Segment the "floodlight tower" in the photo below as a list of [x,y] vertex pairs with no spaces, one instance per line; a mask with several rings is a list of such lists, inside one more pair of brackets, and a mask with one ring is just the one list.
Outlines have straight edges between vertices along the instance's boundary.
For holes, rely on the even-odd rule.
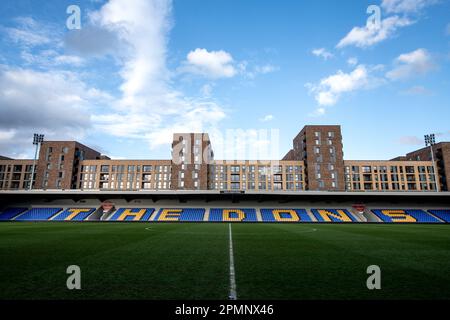
[[424,136],[426,146],[430,146],[431,157],[433,166],[435,180],[436,188],[436,192],[439,192],[440,190],[438,178],[438,174],[435,162],[434,156],[433,145],[435,145],[435,134],[430,134]]
[[33,183],[36,165],[36,163],[39,147],[40,149],[40,146],[44,140],[44,135],[42,134],[36,134],[35,132],[33,139],[33,145],[35,145],[36,146],[32,169],[29,187],[29,190],[32,190]]

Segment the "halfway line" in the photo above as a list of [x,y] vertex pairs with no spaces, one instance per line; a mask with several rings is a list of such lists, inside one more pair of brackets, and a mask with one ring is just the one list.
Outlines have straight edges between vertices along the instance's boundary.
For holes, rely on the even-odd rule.
[[230,288],[229,299],[232,300],[237,300],[236,284],[235,277],[234,257],[233,250],[233,245],[232,234],[231,223],[229,223],[229,255],[230,263],[229,267],[230,283]]

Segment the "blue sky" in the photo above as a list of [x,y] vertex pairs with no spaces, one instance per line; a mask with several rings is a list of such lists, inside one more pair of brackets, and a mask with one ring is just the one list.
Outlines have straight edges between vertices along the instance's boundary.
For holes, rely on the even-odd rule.
[[[280,159],[291,147],[292,139],[305,124],[341,124],[343,132],[345,159],[388,159],[421,147],[423,134],[435,132],[439,141],[450,141],[450,2],[445,0],[328,1],[186,0],[35,1],[5,0],[0,3],[0,154],[20,158],[32,156],[32,132],[43,132],[49,140],[78,140],[115,158],[144,159],[170,158],[170,141],[172,132],[210,131],[217,158],[260,158],[267,154]],[[65,11],[70,4],[81,8],[81,29],[69,30],[65,24],[69,16]],[[381,18],[368,21],[373,13],[367,13],[368,5],[377,5]]]

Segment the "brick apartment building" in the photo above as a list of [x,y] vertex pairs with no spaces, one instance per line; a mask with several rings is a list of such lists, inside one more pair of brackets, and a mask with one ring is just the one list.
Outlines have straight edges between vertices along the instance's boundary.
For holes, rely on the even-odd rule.
[[[215,190],[238,191],[435,191],[447,191],[450,184],[450,142],[441,142],[433,145],[436,170],[431,159],[431,148],[423,148],[391,160],[380,161],[362,160],[344,160],[341,127],[336,125],[305,126],[293,140],[293,146],[281,160],[215,160],[211,142],[207,133],[177,133],[173,135],[172,150],[172,158],[164,160],[113,160],[86,146],[74,141],[44,141],[41,145],[33,180],[33,189],[129,190]],[[0,190],[17,190],[30,188],[33,160],[19,160],[0,156]]]

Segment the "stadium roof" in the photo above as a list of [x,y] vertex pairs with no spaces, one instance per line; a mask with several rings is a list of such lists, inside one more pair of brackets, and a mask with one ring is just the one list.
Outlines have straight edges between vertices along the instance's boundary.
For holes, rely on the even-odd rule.
[[306,191],[301,192],[283,191],[239,191],[235,192],[211,190],[188,190],[134,191],[64,190],[19,190],[17,191],[0,191],[0,202],[6,202],[22,200],[42,200],[71,199],[75,201],[83,199],[97,199],[102,201],[108,199],[123,199],[130,201],[137,199],[150,199],[154,201],[165,200],[177,200],[182,203],[192,200],[216,201],[223,200],[235,202],[246,201],[251,201],[264,202],[268,201],[284,203],[298,201],[321,202],[325,201],[346,202],[372,202],[376,201],[407,202],[434,202],[439,204],[446,203],[450,203],[450,192],[348,192]]

